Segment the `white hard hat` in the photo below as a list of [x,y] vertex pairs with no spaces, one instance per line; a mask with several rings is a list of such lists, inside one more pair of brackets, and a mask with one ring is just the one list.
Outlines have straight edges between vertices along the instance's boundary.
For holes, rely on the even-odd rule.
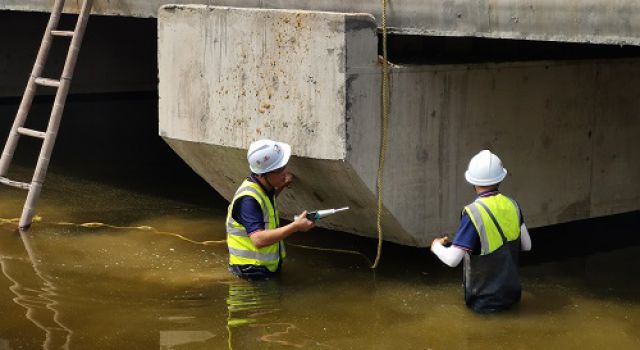
[[264,174],[286,166],[291,155],[291,146],[285,143],[265,139],[252,142],[248,150],[247,157],[251,171],[256,174]]
[[488,186],[500,183],[507,176],[507,171],[503,166],[501,161],[498,156],[492,153],[488,150],[483,150],[476,155],[470,160],[467,171],[465,173],[465,178],[470,184],[480,186]]

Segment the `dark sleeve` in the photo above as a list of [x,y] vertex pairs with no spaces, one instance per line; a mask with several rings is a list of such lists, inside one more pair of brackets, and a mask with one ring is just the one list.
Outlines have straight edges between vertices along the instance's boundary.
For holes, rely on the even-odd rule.
[[256,199],[250,196],[244,196],[235,201],[232,213],[232,218],[245,227],[246,230],[249,235],[254,232],[265,229],[265,225],[261,208]]
[[453,241],[453,245],[462,249],[469,252],[476,254],[480,252],[481,246],[478,234],[476,229],[468,215],[466,211],[462,214],[460,225],[456,233]]

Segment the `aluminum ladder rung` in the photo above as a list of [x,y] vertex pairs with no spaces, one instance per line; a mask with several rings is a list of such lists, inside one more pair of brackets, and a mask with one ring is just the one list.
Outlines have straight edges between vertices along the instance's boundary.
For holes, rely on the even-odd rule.
[[45,138],[46,134],[45,132],[35,130],[22,127],[19,127],[17,131],[19,134],[33,137],[43,139]]
[[50,33],[54,36],[67,37],[74,37],[72,36],[76,33],[73,31],[56,30],[52,30]]
[[42,86],[56,87],[57,89],[60,85],[60,81],[58,80],[46,78],[38,77],[39,78],[35,78],[35,83]]
[[31,186],[29,183],[14,181],[9,179],[5,177],[0,177],[0,184],[2,184],[21,189],[28,190],[29,190]]

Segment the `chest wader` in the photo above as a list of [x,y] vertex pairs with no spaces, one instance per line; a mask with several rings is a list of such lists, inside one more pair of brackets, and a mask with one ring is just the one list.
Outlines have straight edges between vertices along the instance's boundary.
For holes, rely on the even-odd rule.
[[480,198],[465,208],[478,232],[481,243],[481,255],[466,254],[464,260],[464,283],[466,305],[478,313],[489,313],[507,309],[521,300],[521,287],[518,272],[519,253],[521,248],[520,241],[520,212],[515,201],[503,195],[499,194],[491,197]]

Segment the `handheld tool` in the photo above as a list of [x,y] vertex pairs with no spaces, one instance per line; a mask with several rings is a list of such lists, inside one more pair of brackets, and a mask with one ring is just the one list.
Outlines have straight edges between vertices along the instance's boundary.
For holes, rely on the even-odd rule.
[[[311,211],[306,214],[307,219],[315,222],[327,216],[335,214],[339,212],[345,211],[349,209],[349,207],[342,207],[344,208],[335,209],[331,209],[319,210]],[[298,216],[294,216],[294,220],[298,220]]]

